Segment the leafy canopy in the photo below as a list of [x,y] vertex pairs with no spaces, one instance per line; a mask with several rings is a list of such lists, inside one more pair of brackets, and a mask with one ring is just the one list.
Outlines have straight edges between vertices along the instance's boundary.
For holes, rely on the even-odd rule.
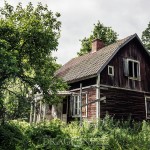
[[150,23],[149,21],[148,26],[142,33],[142,41],[147,49],[150,50]]
[[116,32],[112,30],[112,28],[111,27],[107,27],[105,26],[101,23],[100,22],[99,20],[97,24],[94,24],[94,28],[91,35],[89,37],[85,37],[82,41],[81,39],[81,47],[80,52],[76,53],[80,56],[90,52],[91,50],[92,41],[97,38],[102,40],[106,46],[107,45],[114,43],[117,39],[117,35],[118,36]]
[[[0,81],[1,101],[2,97],[6,91],[19,97],[22,92],[24,96],[28,92],[33,88],[35,84],[39,85],[43,92],[45,100],[49,100],[50,102],[54,102],[56,95],[57,91],[63,89],[65,85],[62,80],[54,76],[55,71],[59,68],[57,64],[56,65],[55,58],[51,56],[53,51],[57,50],[58,43],[58,39],[60,36],[60,28],[61,24],[59,20],[58,22],[59,13],[54,14],[49,10],[47,6],[43,6],[40,2],[35,8],[30,2],[24,9],[20,2],[15,8],[6,2],[5,1],[5,6],[0,9]],[[16,87],[11,87],[16,83],[18,89],[19,86],[24,87],[23,91],[18,91],[18,93],[15,91]],[[50,91],[52,95],[50,97],[48,91]],[[19,96],[17,95],[19,92]]]

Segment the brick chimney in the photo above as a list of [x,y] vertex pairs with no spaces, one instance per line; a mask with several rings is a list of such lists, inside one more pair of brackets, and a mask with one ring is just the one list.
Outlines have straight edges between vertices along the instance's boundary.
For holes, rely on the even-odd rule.
[[92,45],[92,49],[91,53],[93,53],[99,50],[105,46],[102,40],[98,39],[94,39],[96,40],[93,40]]

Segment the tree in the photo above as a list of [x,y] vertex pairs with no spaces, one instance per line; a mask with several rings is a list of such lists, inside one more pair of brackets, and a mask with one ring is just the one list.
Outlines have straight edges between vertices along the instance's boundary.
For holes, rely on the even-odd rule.
[[143,42],[145,47],[149,50],[150,50],[150,21],[148,25],[148,26],[142,33],[142,42]]
[[94,28],[91,35],[87,38],[86,36],[82,41],[81,39],[81,47],[80,52],[76,53],[80,56],[90,52],[91,50],[92,41],[97,38],[101,39],[104,43],[106,45],[112,44],[113,43],[117,40],[117,36],[118,36],[116,32],[111,29],[111,27],[107,27],[105,26],[101,23],[100,22],[99,20],[97,24],[94,24]]
[[[58,90],[64,89],[66,85],[62,80],[54,76],[54,74],[58,67],[56,63],[56,58],[52,57],[52,52],[57,50],[58,43],[58,39],[60,36],[60,28],[61,24],[59,20],[58,22],[59,13],[54,14],[49,10],[47,6],[44,6],[40,3],[34,8],[31,2],[23,9],[21,2],[15,8],[6,2],[5,3],[4,7],[0,9],[0,71],[0,100],[1,108],[3,108],[3,101],[6,97],[5,93],[8,92],[8,99],[13,95],[19,99],[21,99],[33,88],[35,84],[39,85],[43,92],[44,99],[49,102],[52,103],[56,102],[56,94]],[[13,88],[12,85],[16,85]],[[19,90],[21,86],[22,90]],[[19,91],[14,90],[18,89]],[[51,96],[48,94],[51,93]]]

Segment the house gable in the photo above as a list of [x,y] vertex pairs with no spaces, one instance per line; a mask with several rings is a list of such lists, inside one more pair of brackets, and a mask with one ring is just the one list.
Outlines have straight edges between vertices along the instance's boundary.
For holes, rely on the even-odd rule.
[[102,71],[119,51],[131,41],[135,39],[136,39],[138,43],[146,54],[149,55],[147,51],[144,47],[137,35],[138,34],[134,34],[124,39],[117,41],[117,42],[100,49],[97,52],[86,54],[85,55],[74,58],[64,65],[56,72],[56,76],[58,76],[64,79],[66,82],[71,83],[72,83],[95,77]]
[[[135,37],[118,50],[114,57],[109,61],[105,67],[101,72],[101,84],[107,85],[124,88],[137,90],[140,91],[150,91],[150,86],[149,88],[150,80],[149,78],[150,74],[150,68],[149,70],[150,62],[149,55],[140,42],[136,34]],[[138,79],[129,78],[129,76],[125,76],[124,71],[124,59],[129,59],[132,61],[139,62],[140,72],[140,78]],[[108,75],[108,66],[113,66],[114,68],[114,76],[112,76]]]
[[133,35],[118,41],[117,42],[102,48],[99,50],[93,53],[86,54],[82,56],[74,58],[63,66],[56,72],[56,76],[62,77],[66,82],[71,83],[78,81],[84,80],[92,77],[97,76],[97,74],[101,68],[105,65],[115,52],[116,50],[120,49],[120,47],[130,39]]

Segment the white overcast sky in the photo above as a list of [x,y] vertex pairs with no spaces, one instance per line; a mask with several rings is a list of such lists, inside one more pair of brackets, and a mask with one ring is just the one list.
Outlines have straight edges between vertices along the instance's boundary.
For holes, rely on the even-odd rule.
[[[30,1],[35,5],[39,2],[41,2],[48,5],[49,9],[53,11],[54,13],[57,12],[61,13],[60,21],[62,22],[61,33],[61,37],[59,41],[58,51],[54,55],[58,57],[57,62],[61,64],[65,63],[72,58],[76,56],[76,54],[79,50],[81,44],[79,40],[85,37],[89,36],[93,28],[93,24],[97,23],[98,20],[106,26],[110,26],[115,31],[119,34],[120,39],[130,35],[136,33],[141,37],[142,31],[146,29],[148,24],[150,20],[150,0],[39,0],[41,1],[36,0],[8,0],[6,1],[14,6],[19,2],[23,2],[21,3],[25,6]],[[0,0],[0,6],[2,7],[5,1]]]

